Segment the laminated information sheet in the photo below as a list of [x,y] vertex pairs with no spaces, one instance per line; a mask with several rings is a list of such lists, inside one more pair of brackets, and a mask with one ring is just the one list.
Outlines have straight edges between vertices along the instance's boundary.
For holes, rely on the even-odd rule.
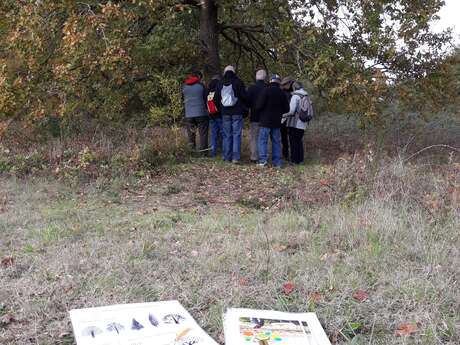
[[160,302],[118,305],[94,308],[71,310],[70,315],[77,345],[206,345],[218,345],[206,332],[205,333],[191,316],[178,301],[162,301]]
[[242,309],[229,309],[224,316],[225,341],[226,345],[330,345],[330,342],[323,329],[315,313],[292,313],[264,310]]

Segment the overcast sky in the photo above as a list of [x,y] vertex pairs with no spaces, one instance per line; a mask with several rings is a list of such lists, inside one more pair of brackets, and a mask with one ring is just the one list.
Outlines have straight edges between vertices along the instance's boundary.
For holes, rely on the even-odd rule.
[[436,30],[441,30],[449,27],[453,27],[453,35],[457,44],[460,44],[460,0],[445,0],[446,4],[439,13],[441,18],[435,26]]

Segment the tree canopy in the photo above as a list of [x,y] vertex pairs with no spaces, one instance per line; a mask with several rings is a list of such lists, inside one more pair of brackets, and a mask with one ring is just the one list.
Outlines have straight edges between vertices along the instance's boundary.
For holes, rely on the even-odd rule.
[[140,0],[118,1],[89,0],[80,2],[65,0],[3,0],[0,5],[0,120],[17,119],[30,124],[39,123],[51,117],[67,121],[84,116],[106,121],[156,121],[162,113],[177,119],[180,115],[179,82],[191,69],[202,69],[209,76],[220,71],[223,64],[234,64],[243,78],[249,81],[257,68],[263,67],[283,75],[291,75],[309,83],[323,109],[358,115],[365,122],[377,122],[384,104],[397,100],[418,109],[430,102],[437,106],[447,103],[458,95],[458,78],[455,74],[455,55],[449,55],[450,32],[434,33],[431,26],[444,2],[440,0],[260,0]]

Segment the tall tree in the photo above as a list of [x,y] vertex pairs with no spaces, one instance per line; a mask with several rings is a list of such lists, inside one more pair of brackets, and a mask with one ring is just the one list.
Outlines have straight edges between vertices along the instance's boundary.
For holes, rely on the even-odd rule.
[[260,66],[309,81],[328,109],[355,114],[370,121],[377,119],[383,101],[395,92],[394,84],[413,85],[418,79],[431,86],[429,76],[437,76],[435,85],[443,87],[438,70],[445,59],[449,33],[434,34],[430,26],[443,4],[442,0],[194,0],[136,0],[124,1],[90,0],[79,2],[64,0],[3,0],[0,4],[0,117],[26,119],[31,123],[40,123],[51,115],[65,120],[83,115],[109,121],[124,121],[144,114],[180,114],[180,98],[175,90],[178,79],[191,68],[202,67],[208,76],[220,72],[223,62],[235,64],[244,78],[252,76],[254,70]]

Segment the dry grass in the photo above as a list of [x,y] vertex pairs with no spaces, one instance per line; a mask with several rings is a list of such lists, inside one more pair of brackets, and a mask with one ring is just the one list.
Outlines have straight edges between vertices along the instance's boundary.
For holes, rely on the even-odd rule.
[[[332,342],[339,344],[460,344],[460,338],[460,235],[460,170],[456,154],[443,164],[426,165],[426,161],[405,163],[403,159],[384,157],[376,161],[367,150],[344,156],[330,164],[312,164],[305,167],[280,170],[262,170],[248,166],[236,167],[206,160],[197,160],[159,172],[154,178],[97,180],[77,187],[51,179],[5,177],[0,180],[0,254],[14,256],[14,265],[0,268],[0,315],[12,315],[16,321],[0,324],[0,344],[74,344],[67,310],[108,304],[175,299],[180,300],[215,339],[222,342],[221,313],[228,307],[248,307],[298,311],[316,311]],[[418,331],[410,337],[396,337],[393,333],[400,323],[415,323]],[[352,296],[358,288],[370,294],[366,301],[358,302]],[[282,283],[293,281],[296,289],[289,296],[282,292]]]

